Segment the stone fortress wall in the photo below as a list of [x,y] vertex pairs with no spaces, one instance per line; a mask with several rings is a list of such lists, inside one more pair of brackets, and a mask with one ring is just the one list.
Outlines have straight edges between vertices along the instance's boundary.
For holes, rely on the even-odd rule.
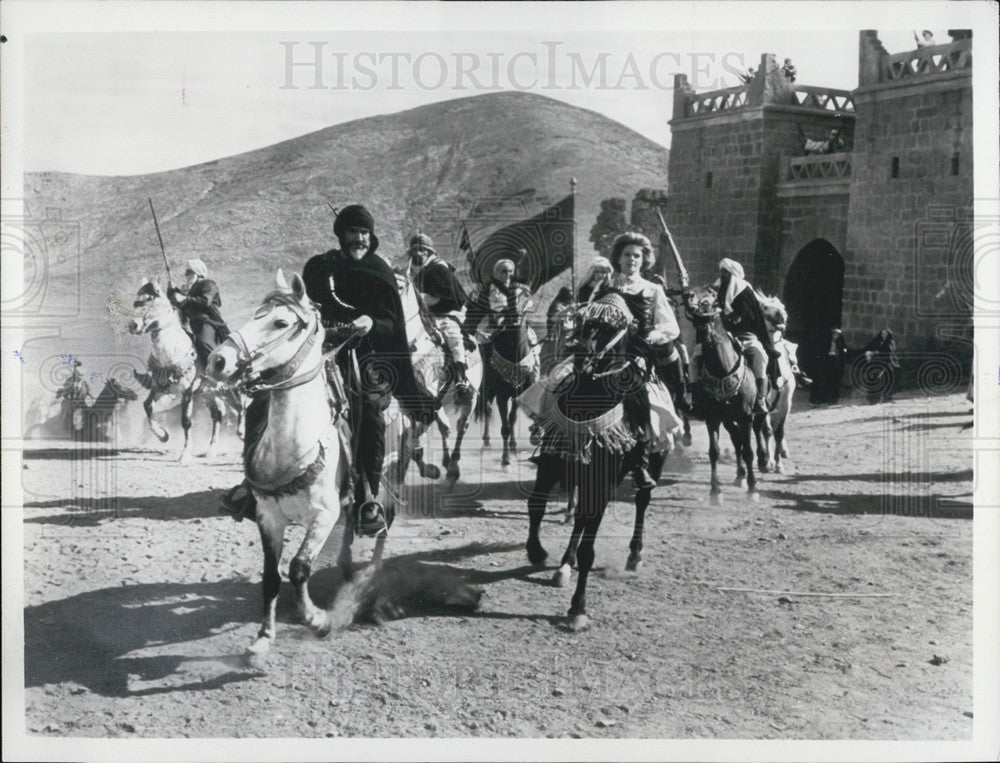
[[[764,54],[752,79],[746,85],[704,93],[693,93],[684,75],[675,76],[668,191],[661,208],[695,285],[713,282],[722,256],[742,262],[749,278],[760,290],[783,297],[790,310],[789,333],[800,341],[818,340],[834,326],[842,327],[849,347],[861,347],[885,325],[894,330],[904,363],[941,353],[965,371],[971,351],[972,321],[973,140],[972,135],[971,34],[955,30],[949,43],[889,55],[873,30],[860,32],[858,88],[848,91],[797,84],[783,74],[774,54]],[[801,138],[826,139],[835,128],[841,141],[833,152],[806,156]],[[660,261],[674,281],[672,264]]]

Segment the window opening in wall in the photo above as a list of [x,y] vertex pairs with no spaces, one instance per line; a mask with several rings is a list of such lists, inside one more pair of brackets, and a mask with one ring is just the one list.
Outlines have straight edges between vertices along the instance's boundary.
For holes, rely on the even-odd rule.
[[713,174],[712,172],[707,172],[706,177],[706,188],[712,188]]
[[959,175],[960,161],[960,156],[958,152],[953,154],[951,162],[951,174],[955,176]]
[[891,161],[891,178],[895,179],[899,177],[899,157],[893,157]]

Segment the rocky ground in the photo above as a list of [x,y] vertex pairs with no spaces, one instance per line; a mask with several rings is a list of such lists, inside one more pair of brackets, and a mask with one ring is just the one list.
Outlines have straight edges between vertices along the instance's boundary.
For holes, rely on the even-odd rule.
[[[28,734],[61,737],[649,737],[791,739],[969,739],[972,733],[972,449],[967,401],[954,396],[905,398],[891,404],[812,409],[802,400],[790,423],[791,462],[787,473],[763,475],[761,503],[750,503],[734,485],[731,453],[722,468],[727,481],[723,506],[709,505],[705,427],[696,423],[694,445],[672,453],[648,513],[644,565],[637,574],[623,572],[633,515],[628,481],[610,507],[597,542],[597,570],[588,589],[592,630],[575,634],[563,628],[571,590],[552,587],[552,571],[529,567],[523,547],[527,529],[526,496],[535,472],[523,449],[514,467],[501,471],[497,449],[480,451],[478,432],[467,439],[463,479],[451,494],[414,476],[408,512],[392,529],[384,566],[358,604],[359,620],[321,640],[289,620],[289,598],[281,597],[279,632],[266,672],[246,669],[239,658],[258,628],[262,556],[256,527],[216,514],[217,496],[241,477],[236,441],[211,463],[176,464],[177,441],[155,448],[149,440],[102,450],[59,442],[34,442],[24,454],[24,596],[26,723]],[[328,607],[346,590],[335,566],[339,526],[321,556],[310,589]],[[554,565],[570,533],[560,514],[549,515],[542,534]],[[376,623],[365,616],[375,595],[401,616]],[[484,591],[477,610],[462,607],[467,585]],[[373,542],[358,541],[355,559],[368,560]]]

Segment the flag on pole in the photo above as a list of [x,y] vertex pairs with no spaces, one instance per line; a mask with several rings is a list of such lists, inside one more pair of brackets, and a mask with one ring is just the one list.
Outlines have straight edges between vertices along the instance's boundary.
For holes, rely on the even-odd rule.
[[479,283],[488,283],[495,263],[502,259],[512,259],[517,266],[516,278],[529,285],[532,291],[572,267],[574,252],[574,196],[571,194],[534,217],[508,225],[495,231],[474,251],[463,225],[463,246],[468,241],[467,255],[470,263],[470,278]]
[[462,228],[462,232],[459,247],[460,250],[465,253],[466,259],[471,270],[474,266],[475,258],[475,252],[472,245],[467,228],[463,221]]

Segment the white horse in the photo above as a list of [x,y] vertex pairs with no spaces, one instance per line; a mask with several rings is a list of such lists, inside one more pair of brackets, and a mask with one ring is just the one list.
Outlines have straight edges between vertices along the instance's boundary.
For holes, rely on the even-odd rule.
[[[797,360],[796,355],[797,345],[783,338],[784,329],[787,323],[787,312],[782,302],[776,297],[762,296],[760,300],[765,319],[775,340],[775,348],[779,354],[778,364],[780,378],[784,380],[772,410],[764,419],[763,426],[755,429],[757,443],[758,465],[762,472],[773,471],[779,473],[783,472],[782,458],[788,459],[787,442],[785,436],[785,425],[791,410],[796,383]],[[772,435],[774,440],[774,452],[772,457],[770,449],[770,442]]]
[[[252,320],[217,347],[208,358],[208,373],[217,381],[239,380],[252,394],[243,459],[246,477],[257,503],[256,517],[264,552],[263,595],[264,616],[260,631],[245,656],[252,666],[262,666],[275,637],[276,602],[281,582],[279,567],[287,525],[305,526],[304,540],[289,565],[288,575],[295,589],[298,617],[318,635],[327,635],[333,624],[333,614],[316,606],[309,595],[307,586],[313,565],[342,511],[353,502],[347,408],[335,398],[327,382],[326,361],[323,351],[325,331],[317,309],[306,296],[303,280],[295,273],[289,286],[281,270],[277,272],[276,289],[267,295]],[[350,574],[350,546],[354,538],[354,523],[347,520],[338,562],[348,578]],[[384,532],[376,538],[373,570],[379,566],[386,536]],[[386,491],[386,503],[395,500],[392,491]],[[358,336],[356,330],[344,338]],[[387,513],[396,507],[386,505]]]
[[[406,329],[415,372],[432,394],[437,394],[448,379],[447,363],[444,349],[433,341],[425,327],[419,298],[411,279],[397,272],[397,279],[406,322]],[[442,399],[442,407],[449,421],[453,423],[455,435],[454,445],[449,448],[450,425],[439,416],[437,422],[443,448],[442,465],[446,468],[447,487],[452,488],[460,477],[461,445],[476,403],[476,396],[481,384],[483,370],[480,353],[474,348],[467,352],[467,375],[473,394],[461,399],[457,394],[454,385],[449,387]],[[417,444],[426,431],[425,426],[419,424],[404,432],[400,453],[399,471],[396,478],[402,483],[409,453],[417,464],[422,476],[437,479],[441,474],[435,465],[423,463],[423,448]]]
[[158,280],[147,279],[138,291],[134,306],[136,313],[128,326],[130,332],[136,335],[148,334],[152,342],[152,351],[148,360],[148,374],[134,372],[135,378],[151,392],[143,404],[150,428],[162,443],[169,441],[169,432],[154,418],[154,404],[163,397],[181,395],[181,418],[184,435],[184,443],[180,458],[181,463],[189,461],[191,456],[190,432],[195,394],[205,397],[212,419],[212,434],[206,457],[214,458],[219,431],[227,403],[236,409],[239,418],[238,433],[242,431],[242,405],[231,390],[212,384],[207,384],[197,366],[195,349],[191,338],[183,329],[179,313],[164,292]]

